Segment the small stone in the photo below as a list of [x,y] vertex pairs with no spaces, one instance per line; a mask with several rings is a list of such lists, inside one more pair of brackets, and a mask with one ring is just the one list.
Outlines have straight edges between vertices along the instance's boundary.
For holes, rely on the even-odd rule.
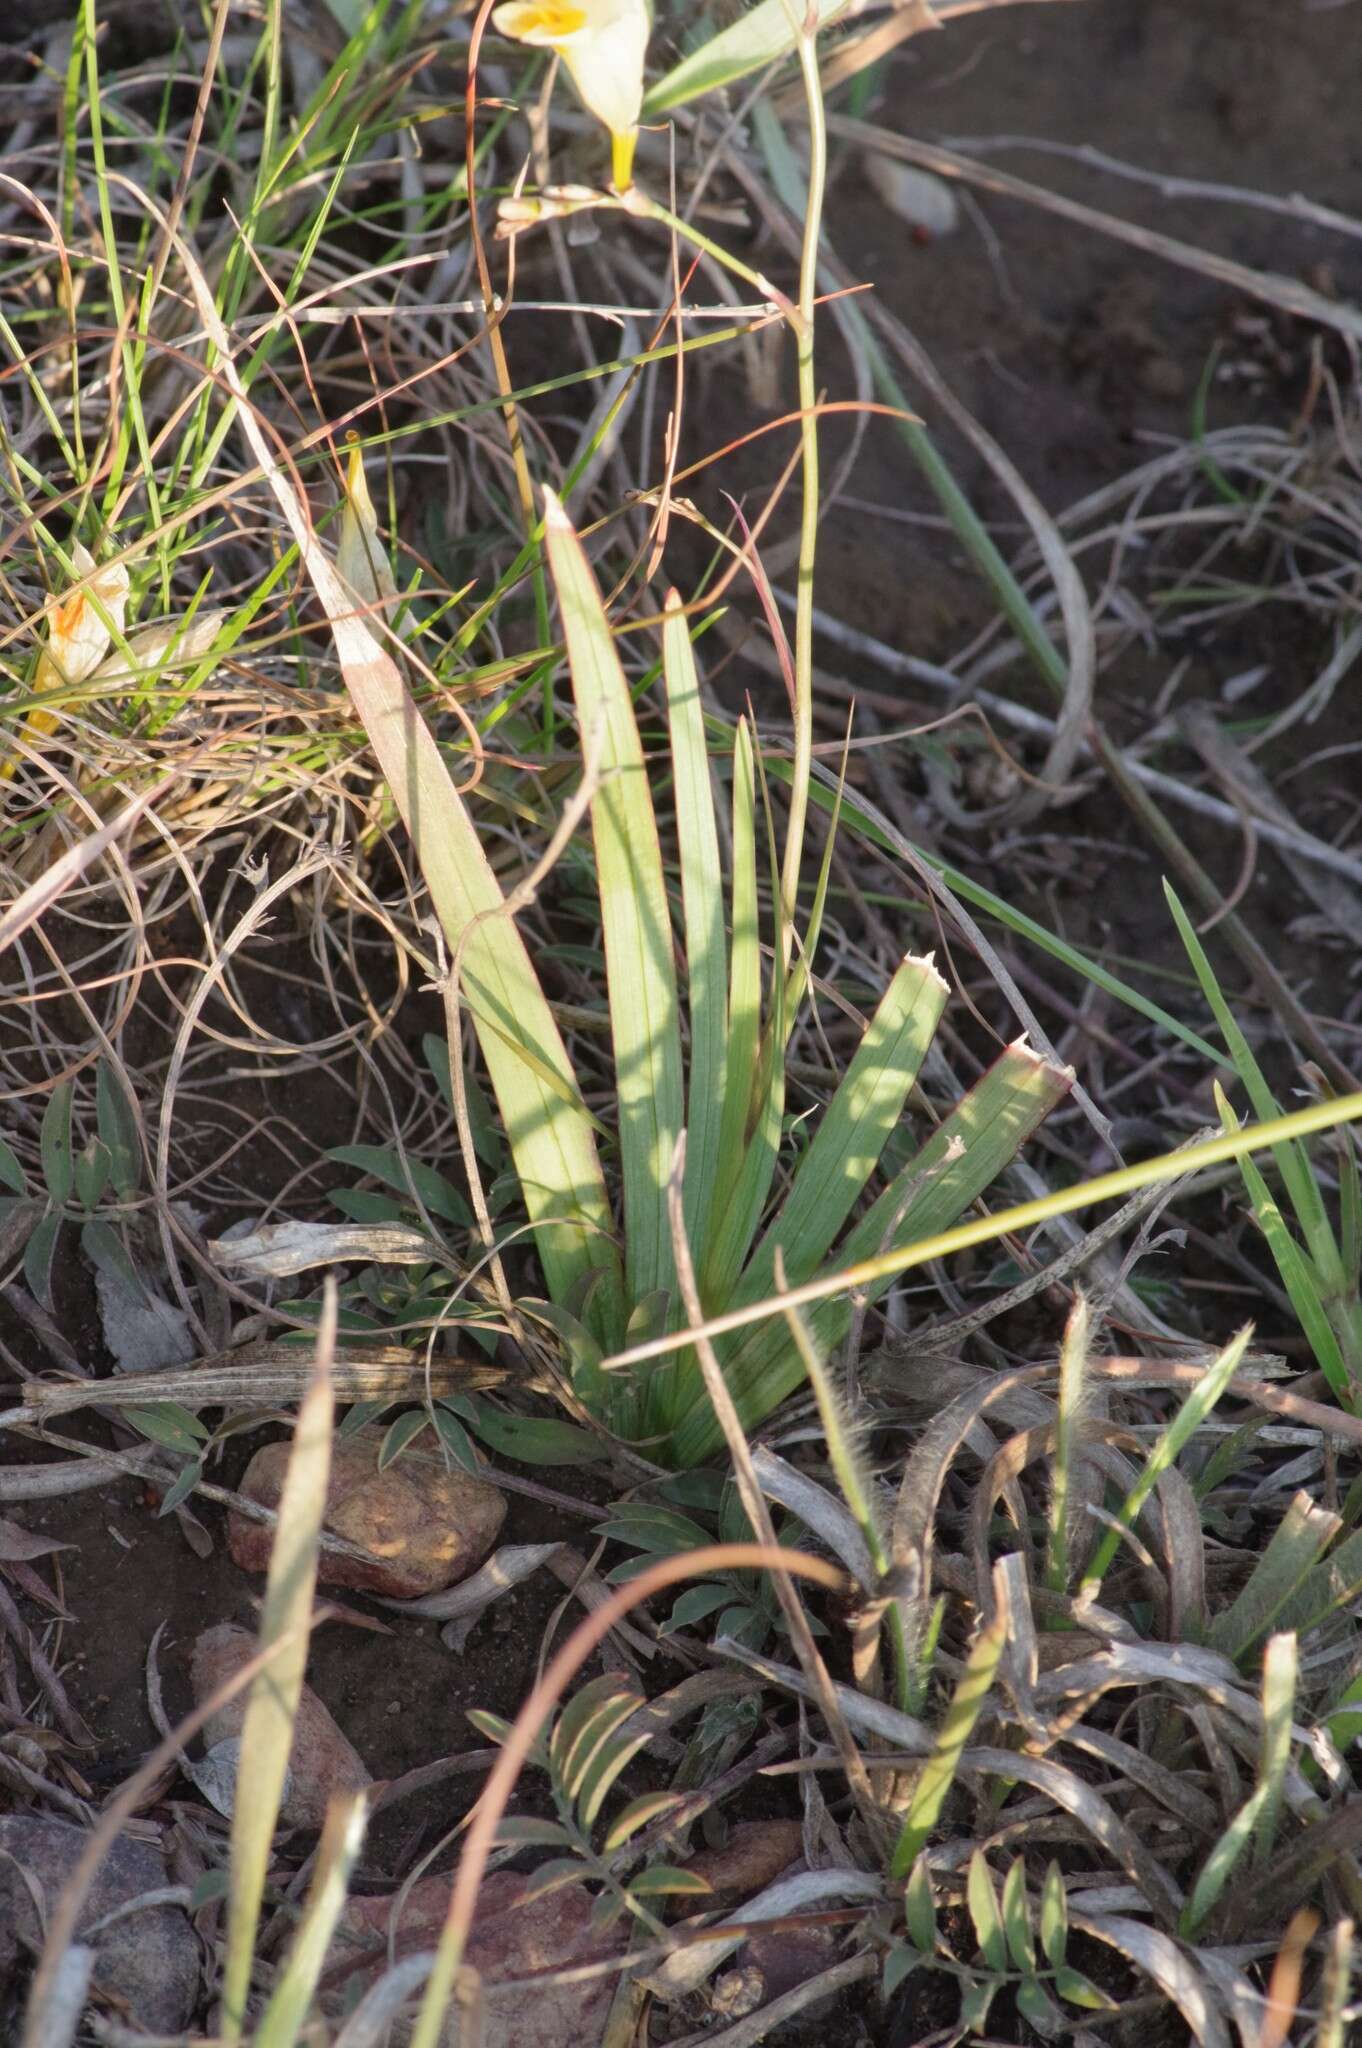
[[[374,1782],[358,1754],[317,1695],[305,1683],[300,1697],[289,1764],[289,1779],[280,1815],[291,1826],[320,1830],[331,1799],[359,1792]],[[194,1644],[191,1661],[191,1684],[196,1704],[201,1705],[256,1653],[258,1643],[248,1630],[225,1623],[202,1633]],[[250,1689],[245,1689],[212,1714],[203,1729],[203,1740],[211,1756],[222,1755],[221,1746],[239,1740],[244,1725]]]
[[790,1864],[803,1858],[802,1829],[800,1821],[774,1819],[739,1823],[731,1828],[727,1842],[719,1849],[702,1851],[691,1857],[685,1868],[708,1883],[712,1891],[703,1901],[685,1900],[687,1911],[728,1912],[775,1881]]
[[[318,1565],[319,1582],[397,1599],[421,1598],[468,1576],[489,1553],[507,1512],[504,1497],[491,1482],[445,1465],[438,1459],[411,1450],[380,1472],[376,1461],[387,1431],[371,1427],[334,1443],[325,1510],[325,1530],[369,1553],[366,1560],[321,1550]],[[240,1486],[246,1498],[271,1509],[277,1509],[292,1446],[279,1442],[264,1448],[253,1457]],[[259,1573],[268,1567],[273,1528],[232,1512],[227,1526],[230,1551],[237,1565]]]
[[[188,1916],[180,1907],[161,1905],[130,1913],[95,1936],[91,1988],[125,2009],[134,2025],[152,2034],[179,2035],[189,2026],[199,1996],[200,1946]],[[48,1918],[90,1838],[86,1831],[67,1822],[24,1815],[0,1816],[0,2012],[16,2011],[35,1955],[42,1948],[42,1927],[25,1874],[37,1890]],[[81,1912],[77,1936],[107,1915],[170,1883],[165,1859],[154,1845],[120,1834],[102,1860]]]
[[[582,1957],[622,1950],[628,1935],[618,1927],[603,1936],[590,1926],[591,1899],[584,1887],[569,1886],[519,1905],[529,1880],[512,1872],[497,1872],[483,1879],[464,1961],[480,1973],[486,2008],[481,2048],[599,2048],[617,1978],[608,1972],[577,1983],[545,1981],[529,1989],[501,1994],[497,1979],[517,1979],[567,1966]],[[350,2009],[387,1967],[390,1937],[398,1957],[434,1947],[443,1926],[452,1886],[449,1874],[419,1880],[408,1896],[395,1929],[389,1929],[395,1899],[351,1897],[343,1910],[323,1981],[335,1987],[322,2003],[335,2017]],[[393,2030],[393,2047],[409,2038],[409,2031]]]

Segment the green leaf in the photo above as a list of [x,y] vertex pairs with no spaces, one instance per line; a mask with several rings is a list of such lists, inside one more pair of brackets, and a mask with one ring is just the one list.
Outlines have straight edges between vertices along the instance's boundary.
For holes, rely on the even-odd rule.
[[762,973],[756,852],[754,762],[748,721],[740,719],[733,739],[731,839],[732,869],[730,976],[723,1101],[715,1176],[711,1191],[710,1254],[700,1271],[701,1295],[707,1300],[721,1298],[720,1277],[735,1272],[747,1248],[720,1241],[716,1220],[725,1213],[743,1168],[760,1055]]
[[341,1188],[329,1191],[326,1198],[343,1216],[352,1221],[365,1224],[389,1223],[403,1220],[404,1206],[392,1197],[370,1190]]
[[1018,1855],[1008,1870],[1002,1890],[1001,1907],[1002,1923],[1013,1962],[1017,1968],[1025,1973],[1033,1972],[1036,1965],[1036,1955],[1027,1902],[1024,1860]]
[[60,1211],[51,1211],[40,1219],[28,1237],[23,1254],[23,1268],[26,1282],[30,1292],[42,1307],[50,1311],[53,1307],[52,1274],[57,1244],[63,1221]]
[[993,1977],[974,1978],[963,1974],[962,1979],[959,2024],[967,2032],[982,2033],[987,2023],[990,2007],[1001,1986],[999,1980]]
[[678,594],[668,592],[663,639],[663,658],[674,782],[687,966],[690,1055],[686,1111],[687,1145],[684,1187],[684,1218],[696,1270],[703,1270],[712,1218],[711,1201],[718,1182],[728,1034],[727,961],[721,858],[700,688],[689,629]]
[[528,1878],[519,1902],[523,1906],[570,1886],[588,1881],[593,1874],[589,1866],[575,1857],[568,1856],[549,1860],[537,1866]]
[[485,1476],[483,1465],[462,1421],[441,1402],[435,1409],[435,1426],[441,1442],[459,1467],[475,1476]]
[[[696,98],[733,84],[793,53],[804,11],[800,0],[759,0],[759,4],[745,8],[740,18],[703,42],[652,86],[643,103],[643,120],[651,120]],[[818,27],[826,26],[844,12],[848,0],[816,0]]]
[[387,1430],[376,1461],[377,1470],[383,1471],[398,1460],[402,1454],[421,1434],[431,1421],[427,1410],[417,1409],[398,1417]]
[[665,1635],[690,1627],[712,1614],[731,1600],[733,1590],[729,1585],[710,1583],[691,1587],[679,1596],[660,1632]]
[[476,1730],[490,1741],[499,1746],[504,1744],[511,1731],[511,1723],[502,1717],[487,1710],[470,1708],[465,1709],[466,1717]]
[[798,1284],[815,1272],[872,1177],[891,1132],[895,1130],[945,1007],[948,989],[931,961],[909,958],[901,963],[860,1042],[805,1154],[797,1167],[789,1191],[746,1272],[737,1299],[754,1300],[773,1290],[775,1249],[780,1248],[788,1282]]
[[[1349,1370],[1321,1294],[1318,1274],[1292,1237],[1280,1209],[1256,1163],[1246,1155],[1238,1164],[1258,1223],[1317,1362],[1336,1396],[1345,1404],[1350,1404],[1353,1392]],[[1223,1129],[1237,1132],[1241,1124],[1217,1083],[1214,1094]]]
[[592,571],[562,505],[546,490],[544,528],[549,565],[557,591],[584,748],[599,747],[599,784],[591,808],[615,1061],[628,1295],[633,1299],[675,1285],[675,1272],[667,1210],[667,1186],[684,1114],[681,1047],[672,935],[655,814],[631,697]]
[[902,1942],[893,1942],[885,1955],[881,1985],[883,1999],[888,2001],[913,1972],[921,1966],[926,1958],[915,1949]]
[[93,1210],[98,1204],[111,1177],[112,1160],[108,1149],[99,1138],[91,1138],[74,1159],[74,1184],[77,1201],[87,1210]]
[[158,1519],[172,1513],[192,1494],[202,1478],[204,1469],[202,1461],[196,1459],[186,1464],[163,1496],[157,1511]]
[[561,1824],[532,1817],[506,1816],[498,1824],[496,1839],[498,1846],[525,1847],[529,1846],[570,1847],[572,1838]]
[[1265,1633],[1292,1595],[1297,1591],[1341,1526],[1339,1517],[1316,1506],[1305,1493],[1296,1494],[1254,1566],[1251,1575],[1229,1608],[1220,1610],[1211,1620],[1208,1640],[1211,1647],[1236,1660],[1244,1656]]
[[1018,2011],[1043,2039],[1052,2039],[1064,2029],[1066,2023],[1043,1986],[1033,1977],[1028,1977],[1016,1986],[1015,1997]]
[[[1205,951],[1172,886],[1165,880],[1164,891],[1181,938],[1258,1120],[1268,1122],[1282,1112],[1221,990]],[[1273,1155],[1320,1276],[1336,1286],[1341,1278],[1339,1255],[1308,1155],[1298,1141],[1273,1147]]]
[[989,1969],[1001,1973],[1007,1969],[1007,1943],[991,1872],[982,1852],[976,1849],[971,1856],[967,1879],[967,1900],[979,1948]]
[[207,1440],[209,1431],[191,1411],[174,1401],[125,1407],[121,1417],[150,1440],[191,1458],[197,1458],[201,1443]]
[[6,1141],[0,1136],[0,1184],[21,1196],[27,1194],[27,1181],[22,1167],[15,1153]]
[[67,1079],[58,1083],[48,1096],[41,1125],[41,1156],[44,1179],[49,1196],[55,1206],[61,1207],[70,1199],[74,1175],[72,1151],[72,1111],[73,1081]]
[[1116,2010],[1116,2002],[1094,1985],[1080,1972],[1068,1965],[1056,1968],[1055,1985],[1057,1992],[1068,2001],[1089,2010],[1107,2011]]
[[[848,790],[842,796],[843,815],[849,828],[875,849],[921,864],[939,877],[951,892],[1084,980],[1148,1020],[1216,1066],[1227,1065],[1223,1055],[1190,1027],[1094,960],[1060,938],[963,871],[905,839],[887,819],[878,818]],[[831,815],[837,807],[838,791],[823,779],[817,762],[809,789],[809,802]],[[789,765],[773,758],[769,768],[774,777],[789,782]]]
[[435,1169],[389,1148],[367,1144],[354,1144],[331,1148],[325,1155],[331,1162],[351,1166],[375,1178],[409,1201],[413,1191],[430,1214],[463,1228],[471,1227],[471,1213],[462,1195]]
[[554,1418],[521,1415],[495,1409],[479,1401],[473,1427],[478,1437],[500,1455],[531,1465],[582,1465],[601,1462],[606,1447],[588,1431]]
[[82,1250],[93,1266],[108,1275],[129,1299],[137,1303],[147,1303],[150,1299],[149,1293],[118,1232],[113,1226],[99,1218],[93,1218],[82,1225],[80,1237]]
[[639,1796],[621,1810],[605,1835],[602,1846],[603,1853],[609,1855],[629,1841],[635,1833],[653,1821],[681,1806],[685,1795],[669,1790],[659,1790]]
[[99,1136],[110,1154],[112,1183],[118,1197],[126,1202],[136,1195],[141,1182],[142,1157],[138,1120],[122,1084],[107,1061],[102,1058],[96,1063],[96,1123]]
[[1058,1864],[1053,1861],[1048,1865],[1042,1889],[1040,1916],[1041,1945],[1050,1967],[1057,1970],[1063,1962],[1067,1947],[1068,1931],[1067,1894]]
[[1123,1531],[1132,1529],[1161,1475],[1175,1463],[1186,1445],[1209,1416],[1239,1366],[1251,1334],[1251,1326],[1246,1326],[1221,1352],[1197,1383],[1148,1453],[1143,1469],[1116,1517],[1117,1526],[1106,1529],[1083,1579],[1082,1590],[1098,1589],[1117,1552]]
[[[867,1212],[838,1250],[838,1264],[847,1265],[891,1249],[931,1237],[955,1221],[1003,1170],[1051,1108],[1068,1092],[1073,1075],[1037,1058],[1022,1044],[1010,1045]],[[744,1426],[753,1430],[801,1382],[805,1367],[782,1321],[773,1318],[720,1341],[717,1349]],[[716,1421],[699,1385],[671,1440],[673,1461],[687,1467],[713,1454],[722,1439]],[[852,1301],[845,1295],[818,1303],[804,1312],[810,1339],[824,1356],[832,1354],[847,1336],[853,1313]],[[864,1289],[864,1298],[874,1302],[891,1283],[888,1277]]]
[[1255,1836],[1259,1839],[1257,1860],[1262,1868],[1271,1849],[1291,1745],[1291,1721],[1296,1679],[1296,1645],[1294,1635],[1280,1635],[1272,1639],[1265,1657],[1263,1688],[1264,1721],[1258,1776],[1254,1791],[1232,1819],[1207,1856],[1180,1919],[1180,1932],[1190,1940],[1217,1902],[1229,1878]]
[[956,1774],[961,1754],[991,1688],[1006,1637],[1004,1624],[997,1620],[978,1634],[938,1732],[933,1751],[919,1774],[890,1864],[890,1877],[903,1880],[926,1845]]
[[695,1897],[711,1895],[714,1888],[704,1877],[694,1872],[663,1864],[657,1864],[646,1869],[630,1880],[629,1889],[632,1896],[642,1898],[674,1895]]
[[915,1859],[905,1887],[904,1904],[906,1929],[915,1949],[924,1957],[932,1956],[936,1942],[936,1910],[926,1853],[920,1853]]
[[681,1550],[703,1546],[713,1541],[710,1531],[678,1510],[648,1502],[623,1503],[611,1510],[606,1521],[596,1526],[596,1532],[616,1541],[663,1555],[671,1555]]

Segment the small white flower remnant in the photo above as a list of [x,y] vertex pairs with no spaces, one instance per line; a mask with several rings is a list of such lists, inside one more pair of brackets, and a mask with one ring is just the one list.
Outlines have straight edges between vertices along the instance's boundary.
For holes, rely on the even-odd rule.
[[617,190],[626,191],[632,182],[632,162],[643,95],[644,65],[651,24],[646,0],[508,0],[494,10],[493,21],[498,33],[530,46],[548,48],[561,57],[584,104],[611,132],[613,149],[613,181]]
[[[48,634],[39,659],[33,690],[38,696],[85,683],[102,662],[110,645],[111,628],[122,634],[129,593],[129,573],[121,563],[96,571],[95,561],[83,544],[75,540],[69,549],[72,565],[79,582],[67,595],[52,602],[47,609]],[[28,741],[39,740],[57,729],[58,719],[54,713],[40,705],[31,710],[23,728]],[[0,781],[13,775],[17,762],[16,756],[0,763]]]

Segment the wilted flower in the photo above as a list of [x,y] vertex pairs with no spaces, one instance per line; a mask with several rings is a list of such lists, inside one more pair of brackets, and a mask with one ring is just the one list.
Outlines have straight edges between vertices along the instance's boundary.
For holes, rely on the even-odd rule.
[[528,45],[549,48],[561,57],[584,104],[611,132],[613,148],[613,177],[616,188],[625,191],[632,181],[632,162],[643,93],[644,64],[651,24],[646,0],[508,0],[494,10],[493,21],[499,33]]
[[337,569],[356,598],[367,606],[381,606],[396,595],[396,585],[389,558],[380,538],[377,519],[364,472],[362,451],[356,439],[350,450],[341,531],[336,554]]
[[[79,581],[77,587],[48,607],[48,634],[39,661],[33,689],[40,695],[87,682],[103,660],[111,641],[111,627],[122,633],[129,591],[128,571],[121,563],[97,571],[93,558],[78,540],[71,546],[71,560]],[[39,706],[28,714],[24,734],[32,740],[53,732],[58,722],[54,713]],[[0,780],[13,775],[16,762],[12,759],[0,764]]]

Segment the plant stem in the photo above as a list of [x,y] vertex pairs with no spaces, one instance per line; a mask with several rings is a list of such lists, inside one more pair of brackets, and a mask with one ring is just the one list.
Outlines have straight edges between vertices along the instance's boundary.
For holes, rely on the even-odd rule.
[[[809,124],[809,167],[800,268],[797,338],[799,399],[801,411],[802,495],[794,657],[794,750],[789,813],[781,882],[783,902],[782,963],[788,971],[793,953],[795,917],[805,835],[812,756],[813,706],[812,702],[814,583],[819,511],[819,457],[815,363],[815,308],[818,289],[819,250],[826,183],[827,135],[816,44],[817,14],[811,8],[799,28],[799,56]],[[794,18],[796,0],[786,0],[787,11]]]

